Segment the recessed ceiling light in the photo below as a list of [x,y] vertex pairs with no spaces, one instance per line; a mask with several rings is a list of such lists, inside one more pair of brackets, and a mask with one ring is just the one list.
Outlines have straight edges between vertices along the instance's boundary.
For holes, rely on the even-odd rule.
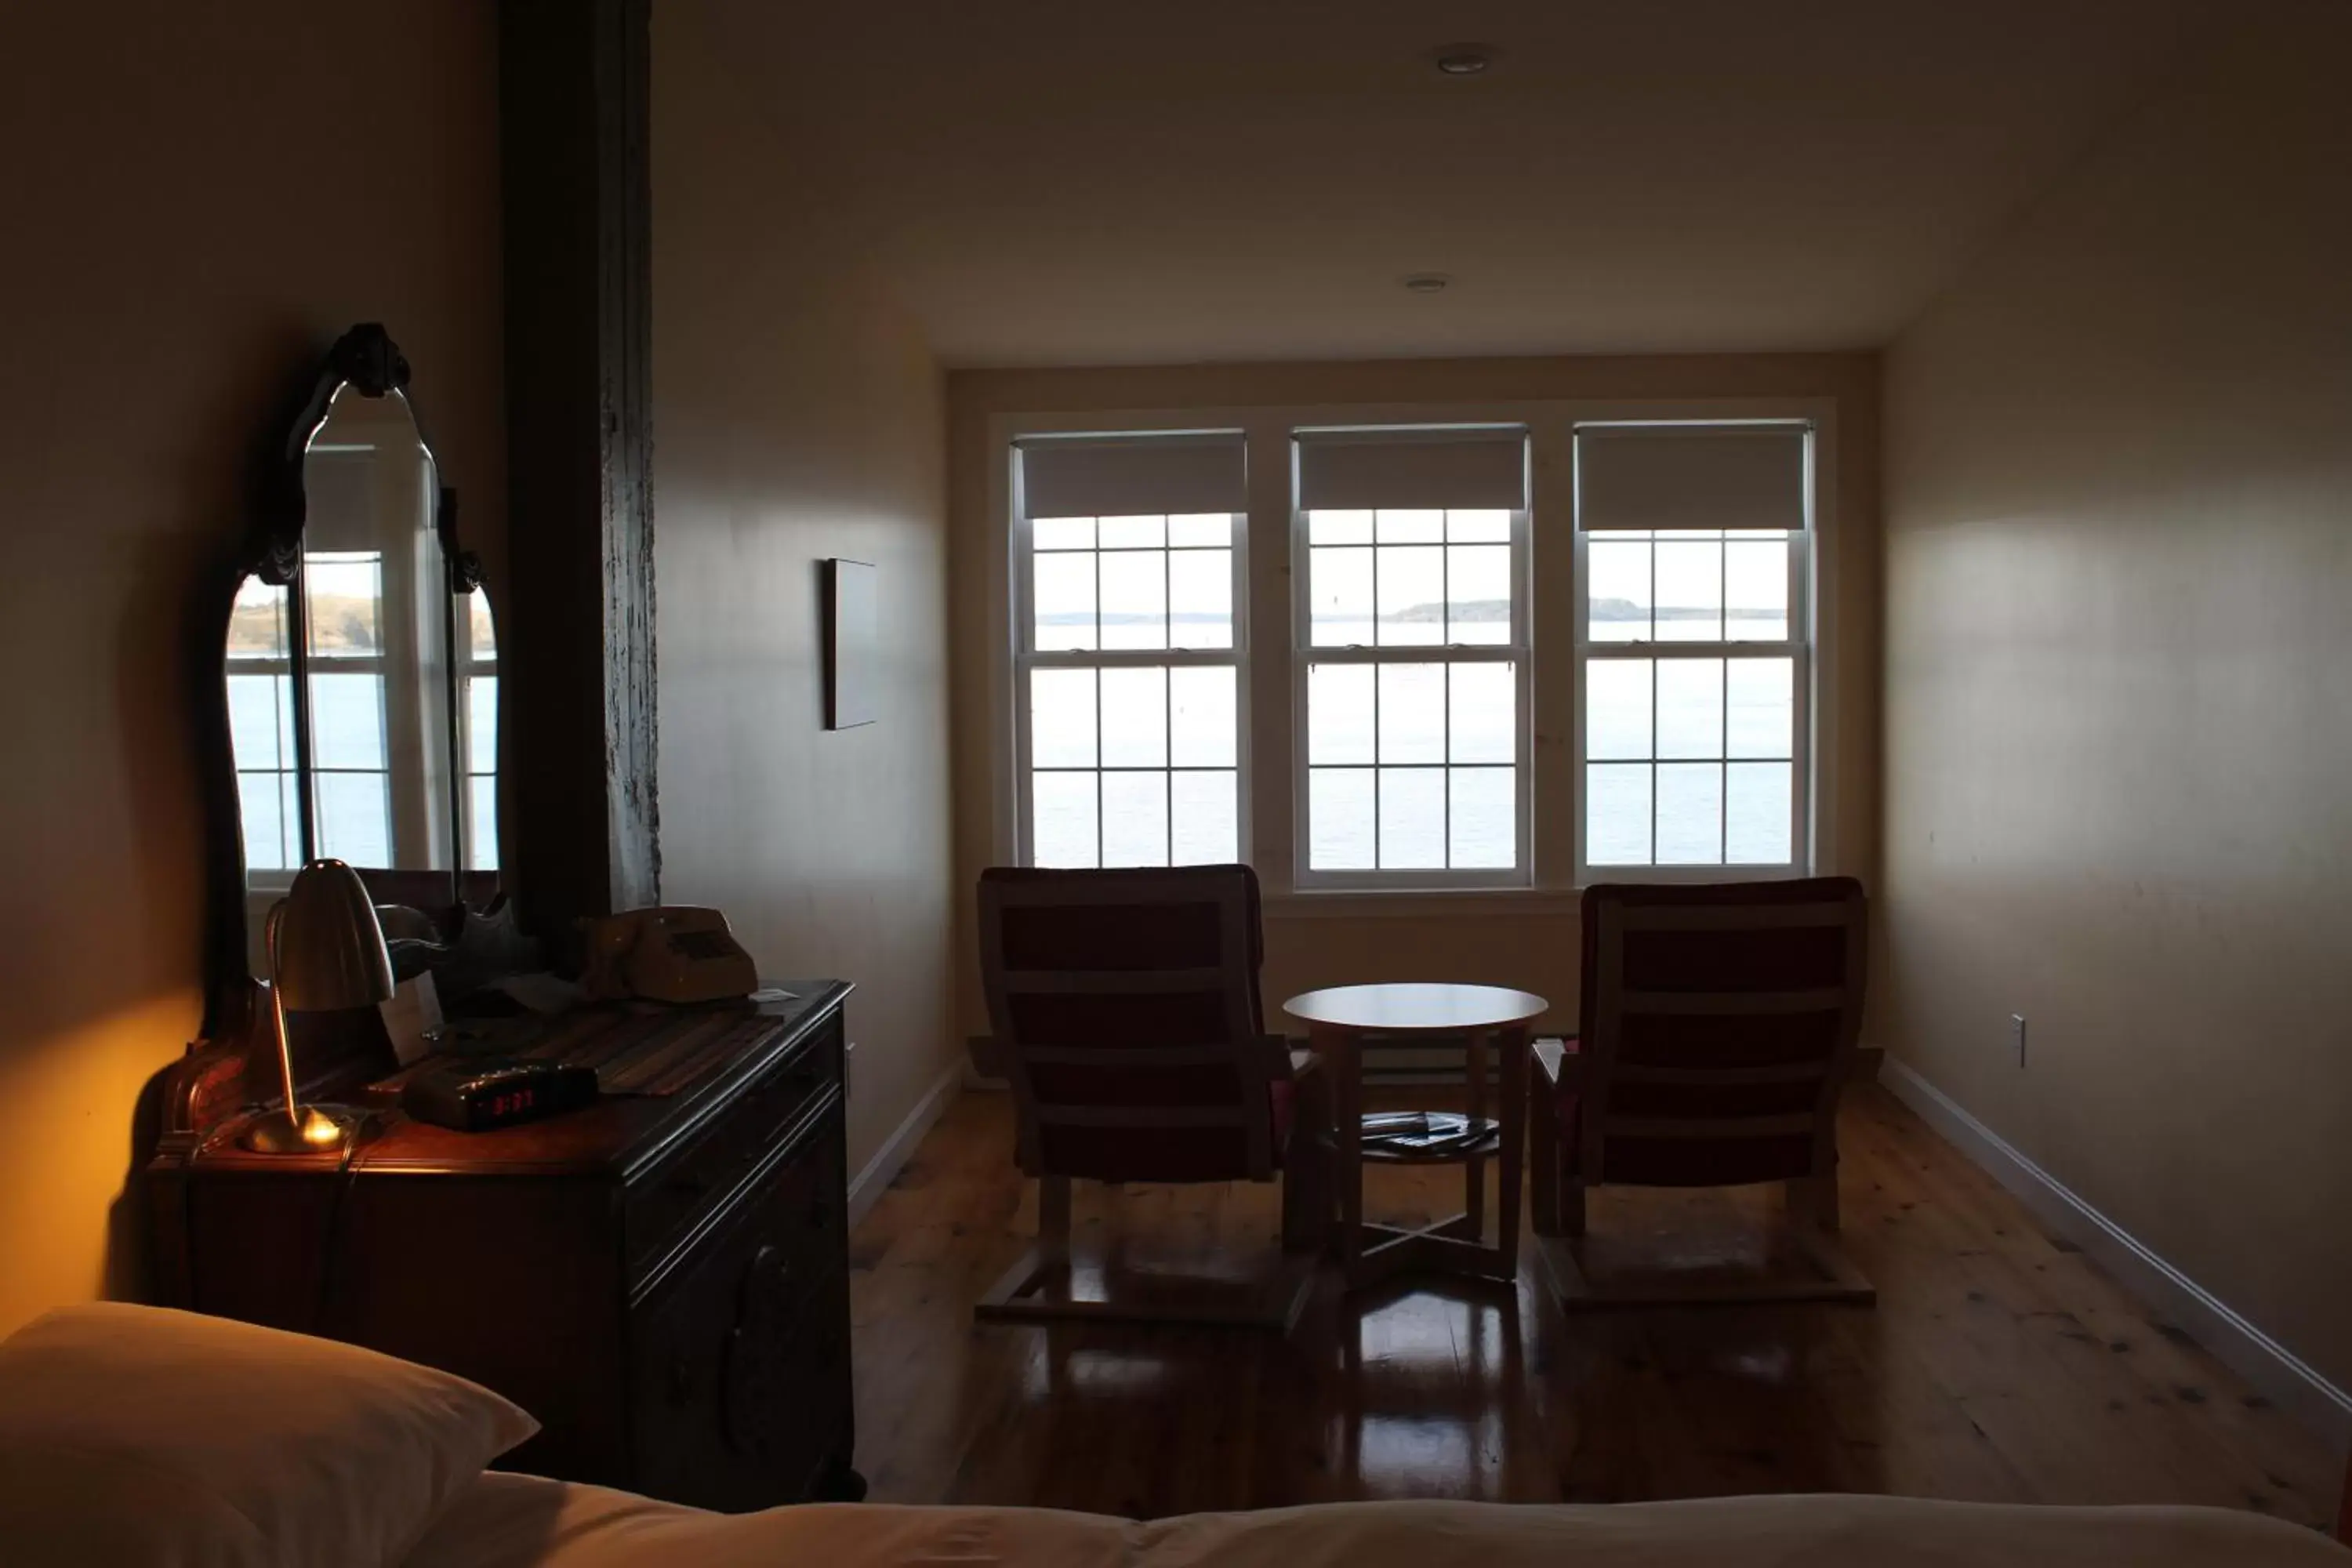
[[1418,294],[1434,294],[1444,291],[1453,281],[1449,275],[1436,272],[1410,274],[1402,279],[1402,286],[1409,291]]
[[1486,45],[1468,43],[1445,45],[1433,52],[1432,58],[1437,69],[1444,74],[1455,77],[1470,77],[1485,73],[1493,62],[1493,50]]

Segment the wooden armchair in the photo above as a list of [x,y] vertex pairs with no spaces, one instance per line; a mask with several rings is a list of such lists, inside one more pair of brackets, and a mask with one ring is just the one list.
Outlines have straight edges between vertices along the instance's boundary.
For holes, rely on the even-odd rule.
[[[1843,1088],[1856,1073],[1865,981],[1867,904],[1862,886],[1849,878],[1749,883],[1591,886],[1582,897],[1580,1026],[1577,1039],[1539,1047],[1531,1064],[1533,1216],[1541,1246],[1564,1308],[1680,1302],[1818,1300],[1873,1302],[1875,1292],[1837,1247],[1836,1111]],[[1579,1261],[1587,1190],[1596,1185],[1725,1186],[1783,1182],[1795,1244],[1821,1278],[1626,1289],[1595,1285]]]
[[[1017,1110],[1017,1163],[1040,1183],[1038,1243],[977,1304],[980,1319],[1029,1321],[1084,1318],[1291,1326],[1311,1287],[1315,1258],[1330,1237],[1329,1108],[1313,1057],[1263,1031],[1258,982],[1263,942],[1255,874],[1241,865],[1134,870],[988,869],[979,882],[980,960],[994,1037],[972,1043],[976,1067],[1010,1081]],[[1204,1293],[1163,1300],[1070,1300],[1070,1183],[1076,1178],[1112,1184],[1268,1182],[1282,1176],[1284,1263],[1264,1285],[1221,1301]]]

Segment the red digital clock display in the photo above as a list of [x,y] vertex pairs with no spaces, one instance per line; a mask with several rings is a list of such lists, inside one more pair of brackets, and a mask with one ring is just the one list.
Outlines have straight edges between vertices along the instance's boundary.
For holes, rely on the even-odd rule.
[[536,1090],[530,1089],[520,1089],[496,1093],[489,1098],[487,1108],[488,1115],[496,1120],[529,1112],[536,1101]]

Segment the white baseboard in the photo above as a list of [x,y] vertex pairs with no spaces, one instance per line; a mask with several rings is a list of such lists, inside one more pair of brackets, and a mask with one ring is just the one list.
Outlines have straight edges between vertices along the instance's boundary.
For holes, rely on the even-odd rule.
[[2219,1357],[2285,1413],[2336,1445],[2352,1444],[2352,1396],[2050,1174],[1912,1068],[1890,1056],[1884,1062],[1879,1081],[1935,1130],[2022,1201],[2051,1229],[2077,1246],[2121,1282]]
[[964,1088],[964,1065],[960,1061],[942,1073],[870,1158],[850,1184],[846,1203],[847,1223],[854,1229],[903,1168],[925,1135]]

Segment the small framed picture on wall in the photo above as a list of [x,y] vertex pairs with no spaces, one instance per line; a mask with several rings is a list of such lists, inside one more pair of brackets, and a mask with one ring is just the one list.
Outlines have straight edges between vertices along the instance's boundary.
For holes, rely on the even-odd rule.
[[870,563],[835,557],[824,562],[826,725],[832,731],[865,726],[875,721],[876,663],[878,647],[876,568]]

